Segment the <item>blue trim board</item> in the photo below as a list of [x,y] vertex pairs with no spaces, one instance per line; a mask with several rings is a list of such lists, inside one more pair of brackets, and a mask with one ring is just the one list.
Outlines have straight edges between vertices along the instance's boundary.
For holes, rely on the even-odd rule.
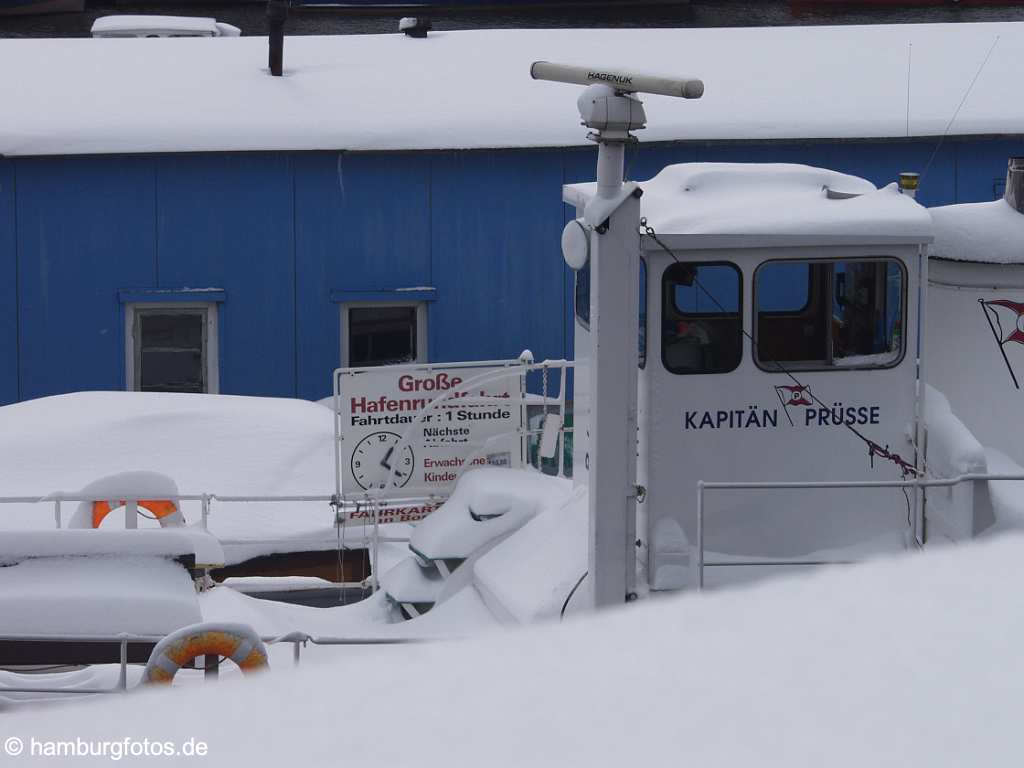
[[329,295],[331,303],[378,302],[414,302],[435,301],[439,298],[436,289],[393,289],[371,290],[332,290]]
[[180,289],[118,289],[118,298],[121,304],[136,303],[163,303],[167,302],[180,303],[222,303],[226,301],[226,291],[220,288],[196,289],[184,288]]

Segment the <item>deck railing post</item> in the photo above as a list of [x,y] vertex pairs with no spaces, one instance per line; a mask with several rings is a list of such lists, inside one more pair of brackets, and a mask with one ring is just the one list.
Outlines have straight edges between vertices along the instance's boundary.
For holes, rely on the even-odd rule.
[[704,584],[704,481],[702,480],[697,482],[697,551],[696,556],[697,586],[698,590],[703,590]]
[[127,670],[128,656],[127,652],[128,642],[127,640],[120,640],[120,667],[118,683],[118,689],[122,691],[127,691]]
[[54,513],[56,528],[59,529],[62,527],[61,502],[60,497],[54,499]]
[[219,674],[219,656],[216,654],[204,654],[204,679],[208,681],[217,679]]

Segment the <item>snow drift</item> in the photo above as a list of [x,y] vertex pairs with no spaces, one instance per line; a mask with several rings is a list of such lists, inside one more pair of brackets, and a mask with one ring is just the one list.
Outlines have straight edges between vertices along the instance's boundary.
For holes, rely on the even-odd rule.
[[[307,649],[299,671],[280,666],[261,679],[223,680],[218,686],[89,701],[88,727],[73,709],[26,711],[5,717],[5,732],[27,739],[204,738],[211,756],[238,766],[323,765],[511,766],[657,764],[682,760],[698,765],[960,766],[1013,764],[1019,755],[1018,695],[1024,683],[1024,612],[1016,586],[1024,576],[1024,537],[1006,536],[997,541],[852,567],[835,567],[809,579],[772,581],[755,588],[697,596],[665,598],[573,621],[448,643],[380,648]],[[358,691],[359,706],[338,711],[339,694]],[[80,765],[109,765],[108,758],[79,758]]]

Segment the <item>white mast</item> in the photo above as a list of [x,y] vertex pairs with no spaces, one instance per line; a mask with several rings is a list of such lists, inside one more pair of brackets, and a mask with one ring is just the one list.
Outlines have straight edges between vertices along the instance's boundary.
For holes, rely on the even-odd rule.
[[[637,405],[640,191],[635,183],[624,183],[624,152],[626,143],[637,140],[629,132],[645,128],[646,117],[641,101],[631,94],[642,92],[699,99],[704,89],[701,80],[680,80],[538,62],[531,67],[532,78],[587,85],[577,101],[583,124],[594,131],[588,136],[598,144],[597,195],[587,203],[582,220],[570,222],[563,238],[567,263],[577,270],[590,260],[590,328],[593,345],[590,369],[589,516],[589,575],[594,606],[601,607],[623,604],[635,588]],[[581,233],[586,233],[581,248],[569,253]]]

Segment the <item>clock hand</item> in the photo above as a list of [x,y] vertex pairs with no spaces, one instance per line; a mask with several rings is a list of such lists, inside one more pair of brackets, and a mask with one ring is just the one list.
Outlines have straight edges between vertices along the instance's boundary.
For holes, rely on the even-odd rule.
[[388,449],[388,450],[384,457],[380,463],[382,467],[386,469],[395,476],[399,478],[405,477],[405,473],[391,467],[389,460],[394,451],[394,445]]

